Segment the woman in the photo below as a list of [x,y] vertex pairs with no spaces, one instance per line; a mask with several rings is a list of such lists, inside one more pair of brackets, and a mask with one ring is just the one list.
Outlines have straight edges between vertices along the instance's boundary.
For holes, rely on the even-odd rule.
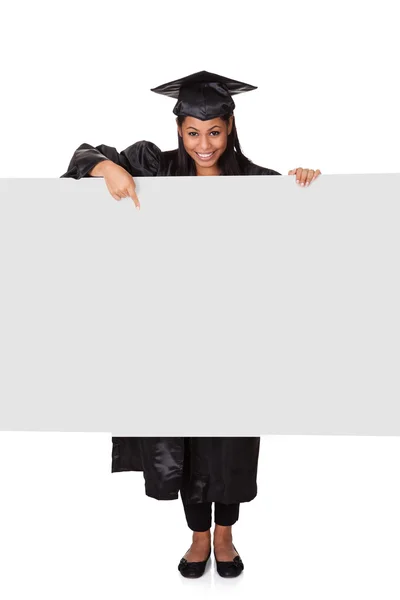
[[[112,472],[125,471],[143,471],[146,495],[160,500],[176,499],[180,493],[188,526],[193,532],[191,546],[178,565],[179,572],[186,577],[201,577],[211,553],[211,523],[213,502],[215,526],[213,540],[218,573],[224,577],[237,577],[245,567],[232,541],[232,525],[238,520],[240,503],[252,501],[257,493],[256,481],[260,438],[153,438],[113,437]],[[139,141],[120,153],[114,148],[103,145],[95,147],[83,143],[74,153],[67,172],[63,176],[78,179],[89,176],[103,176],[109,192],[117,200],[130,196],[138,209],[140,205],[135,189],[134,176],[156,176],[281,175],[276,171],[255,165],[241,151],[235,124],[233,95],[255,89],[256,87],[204,71],[160,86],[151,90],[177,99],[173,112],[177,117],[178,149],[163,153],[153,142]],[[297,168],[288,172],[294,174],[299,185],[307,186],[319,175],[320,171]]]

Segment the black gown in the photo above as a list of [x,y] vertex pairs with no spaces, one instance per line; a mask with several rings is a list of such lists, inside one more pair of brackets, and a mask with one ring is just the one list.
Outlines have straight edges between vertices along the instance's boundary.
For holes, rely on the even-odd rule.
[[[218,502],[226,504],[249,502],[257,495],[257,473],[260,441],[260,437],[200,437],[196,438],[138,437],[112,437],[112,472],[133,471],[143,471],[146,495],[159,500],[168,500],[177,499],[179,491],[183,501],[188,504],[195,504],[203,502]],[[101,161],[108,159],[121,166],[133,176],[175,176],[177,166],[177,150],[162,152],[154,143],[147,141],[138,141],[120,153],[115,148],[105,145],[94,147],[85,143],[76,150],[70,162],[67,172],[61,176],[77,179],[87,177],[92,168]],[[281,175],[276,171],[262,167],[249,162],[244,171],[243,175]]]
[[[70,162],[67,172],[61,176],[77,179],[87,177],[92,168],[101,161],[108,159],[121,166],[133,176],[176,176],[178,149],[162,152],[154,143],[147,141],[139,141],[128,147],[120,153],[113,147],[102,145],[94,147],[86,143],[82,144],[75,152]],[[259,166],[250,162],[245,168],[244,175],[281,175],[277,171]]]

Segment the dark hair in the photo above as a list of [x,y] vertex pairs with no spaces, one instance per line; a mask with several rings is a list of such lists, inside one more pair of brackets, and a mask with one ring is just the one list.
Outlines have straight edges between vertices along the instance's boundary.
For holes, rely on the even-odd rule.
[[[252,163],[242,152],[238,138],[234,114],[231,133],[228,135],[227,146],[220,158],[218,163],[221,170],[221,175],[243,175],[245,167]],[[176,175],[185,176],[196,175],[196,169],[195,162],[190,156],[185,149],[182,138],[178,132],[178,148],[176,170]],[[177,121],[181,127],[186,117],[182,116],[178,116]],[[232,113],[220,116],[226,123],[232,114]]]

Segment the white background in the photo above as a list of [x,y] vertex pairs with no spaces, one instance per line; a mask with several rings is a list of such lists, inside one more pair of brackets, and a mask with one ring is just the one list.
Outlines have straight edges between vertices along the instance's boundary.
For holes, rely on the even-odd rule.
[[394,0],[378,2],[350,0],[259,3],[252,0],[241,2],[183,3],[82,0],[17,2],[2,10],[0,43],[2,95],[0,161],[0,177],[55,177],[64,173],[74,150],[83,142],[115,146],[120,150],[141,139],[151,140],[163,150],[176,148],[177,139],[173,99],[151,92],[150,88],[203,69],[259,86],[257,90],[235,96],[237,128],[243,151],[254,162],[286,174],[295,167],[318,168],[324,173],[385,173],[398,171],[399,105],[398,67],[399,39]]
[[[176,148],[176,128],[172,111],[174,101],[149,92],[151,87],[203,69],[257,85],[258,90],[235,97],[238,133],[244,153],[256,163],[285,173],[294,167],[319,168],[324,173],[398,173],[399,97],[397,77],[399,44],[395,2],[284,2],[265,4],[254,2],[172,3],[93,2],[38,2],[15,2],[2,9],[0,40],[1,72],[0,177],[57,177],[66,171],[72,153],[81,142],[113,145],[120,150],[140,139],[152,140],[164,150]],[[186,582],[175,567],[191,543],[180,503],[159,503],[144,496],[141,474],[126,473],[110,475],[110,438],[106,434],[0,434],[1,487],[1,597],[12,598],[109,598],[111,593],[131,597],[141,591],[177,598],[210,586],[215,595],[243,596],[261,588],[269,598],[399,598],[400,590],[398,574],[400,526],[397,507],[400,500],[398,477],[399,442],[397,438],[264,437],[259,468],[260,493],[254,502],[244,507],[233,537],[245,563],[245,573],[238,580],[225,582],[209,574],[197,582]]]
[[108,434],[4,433],[0,436],[1,472],[1,561],[0,596],[9,600],[31,598],[66,600],[72,598],[87,599],[132,598],[183,598],[204,596],[204,589],[214,593],[214,597],[289,599],[295,598],[332,600],[361,598],[399,600],[399,578],[400,489],[398,473],[399,444],[397,438],[384,438],[317,436],[268,436],[261,439],[257,498],[241,505],[239,522],[233,527],[234,542],[244,561],[246,571],[236,580],[222,580],[212,567],[200,580],[186,580],[178,573],[177,564],[190,545],[191,535],[186,525],[181,500],[161,502],[145,496],[142,472],[109,473],[111,449]]

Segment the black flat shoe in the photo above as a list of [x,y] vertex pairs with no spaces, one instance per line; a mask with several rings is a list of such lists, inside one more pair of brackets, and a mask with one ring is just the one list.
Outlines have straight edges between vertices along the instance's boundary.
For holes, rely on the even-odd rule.
[[206,560],[198,562],[189,562],[184,558],[181,559],[178,568],[182,576],[189,578],[197,578],[201,577],[204,573],[206,566],[211,554],[211,547]]
[[[214,555],[217,567],[217,571],[220,576],[228,578],[236,577],[241,574],[244,568],[244,565],[239,555],[234,557],[233,561],[219,561],[216,559],[215,550],[214,551]],[[237,550],[233,544],[234,549],[237,553]]]

